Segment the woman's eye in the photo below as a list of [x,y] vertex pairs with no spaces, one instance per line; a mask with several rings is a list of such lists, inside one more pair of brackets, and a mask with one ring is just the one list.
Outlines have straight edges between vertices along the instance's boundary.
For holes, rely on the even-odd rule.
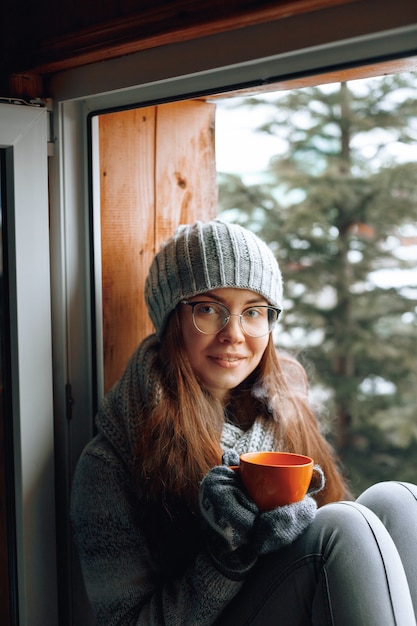
[[197,314],[206,315],[211,315],[218,314],[218,308],[214,305],[209,304],[205,304],[197,307]]
[[245,317],[247,317],[253,319],[254,319],[260,316],[261,314],[261,310],[254,308],[250,308],[252,309],[247,309],[244,313]]

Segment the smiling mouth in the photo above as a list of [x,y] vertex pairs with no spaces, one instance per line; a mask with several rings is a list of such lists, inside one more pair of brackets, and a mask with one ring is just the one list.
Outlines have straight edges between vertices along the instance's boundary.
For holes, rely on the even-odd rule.
[[243,358],[244,357],[234,356],[220,355],[218,356],[214,356],[212,357],[213,359],[218,361],[233,362],[237,362],[242,360]]

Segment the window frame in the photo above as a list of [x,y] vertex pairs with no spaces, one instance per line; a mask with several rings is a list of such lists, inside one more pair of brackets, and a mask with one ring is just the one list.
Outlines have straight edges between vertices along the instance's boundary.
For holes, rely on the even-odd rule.
[[[8,452],[9,472],[13,472],[14,500],[10,497],[7,505],[14,508],[9,517],[16,527],[9,529],[10,552],[12,576],[9,582],[13,624],[34,624],[57,623],[57,604],[55,530],[55,495],[53,389],[51,326],[49,231],[47,171],[47,111],[45,107],[6,104],[0,106],[0,146],[5,152],[5,191],[7,218],[6,222],[8,285],[10,370],[8,374],[11,390],[10,413],[7,417],[12,420],[12,445]],[[48,601],[44,597],[47,589]]]
[[[50,161],[52,315],[53,323],[56,455],[60,460],[56,475],[58,490],[62,493],[57,512],[60,542],[59,571],[62,602],[60,623],[88,623],[86,598],[81,587],[78,565],[71,541],[68,515],[70,486],[75,465],[83,447],[94,434],[94,417],[100,392],[96,380],[95,309],[100,294],[94,292],[95,248],[99,254],[97,234],[93,230],[92,154],[97,148],[92,130],[96,113],[138,106],[146,106],[182,99],[213,96],[225,92],[251,90],[273,84],[288,84],[292,81],[349,69],[353,71],[366,65],[403,60],[417,55],[417,22],[410,24],[394,20],[392,10],[387,12],[372,0],[379,12],[364,19],[355,2],[315,14],[300,15],[282,20],[143,51],[124,57],[61,72],[51,78],[50,87],[54,103],[55,152]],[[348,24],[342,39],[340,23]]]

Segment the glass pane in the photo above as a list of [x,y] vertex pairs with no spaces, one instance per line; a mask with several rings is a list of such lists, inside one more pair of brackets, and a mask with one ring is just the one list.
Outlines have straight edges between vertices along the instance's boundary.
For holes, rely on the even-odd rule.
[[216,162],[218,170],[221,216],[250,228],[270,244],[280,263],[284,279],[285,306],[275,335],[276,347],[296,354],[309,371],[312,399],[349,476],[353,492],[357,495],[374,483],[385,480],[416,481],[417,432],[415,422],[417,407],[415,384],[417,373],[417,192],[416,157],[417,119],[417,71],[325,83],[261,93],[252,92],[251,97],[218,99],[216,122]]

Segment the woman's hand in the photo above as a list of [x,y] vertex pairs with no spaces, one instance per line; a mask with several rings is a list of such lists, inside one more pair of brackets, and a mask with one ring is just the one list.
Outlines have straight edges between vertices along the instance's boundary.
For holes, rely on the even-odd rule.
[[[259,556],[274,552],[295,541],[308,527],[316,516],[317,504],[309,494],[301,501],[261,513],[256,505],[246,492],[239,474],[226,465],[214,467],[203,480],[200,486],[199,501],[208,550],[217,568],[226,576],[234,580],[241,580],[255,564]],[[316,477],[310,486],[308,494],[314,493],[323,488],[325,482],[323,472],[319,466],[315,466]],[[238,454],[236,459],[232,456],[222,459],[227,463],[239,464]]]
[[252,533],[255,522],[259,514],[259,509],[255,504],[246,494],[238,473],[224,465],[214,467],[205,477],[200,486],[199,499],[200,509],[203,521],[203,530],[206,536],[208,550],[218,569],[227,577],[234,580],[241,580],[256,562],[258,556],[257,551],[251,540]]
[[275,508],[269,511],[261,513],[257,518],[254,528],[254,534],[253,539],[258,555],[264,555],[276,551],[287,545],[292,543],[305,531],[314,519],[317,509],[317,505],[313,498],[307,495],[302,501]]

